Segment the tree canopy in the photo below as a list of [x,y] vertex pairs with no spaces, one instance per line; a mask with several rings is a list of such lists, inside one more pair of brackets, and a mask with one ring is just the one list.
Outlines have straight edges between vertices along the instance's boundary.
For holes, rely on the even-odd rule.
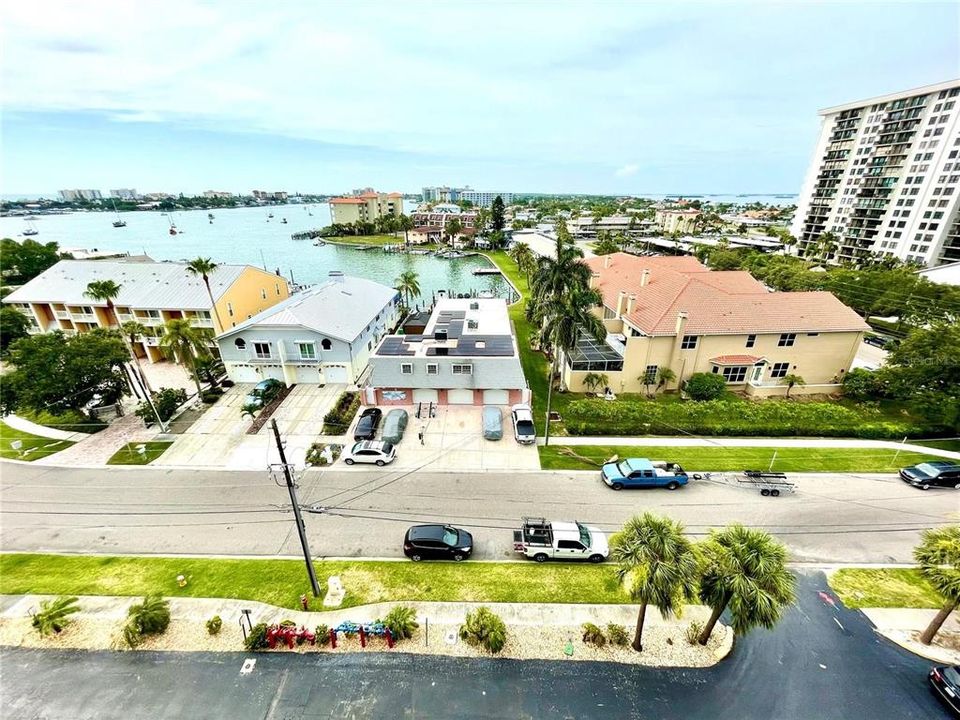
[[3,306],[0,310],[0,354],[5,354],[10,345],[15,341],[28,335],[27,330],[31,323],[25,314],[14,308],[9,306]]
[[0,242],[0,269],[5,282],[16,283],[24,283],[34,278],[55,264],[61,259],[71,259],[72,255],[61,253],[57,242],[41,243],[29,238],[19,242],[9,238],[3,238]]
[[491,229],[496,232],[503,232],[505,225],[505,213],[504,202],[501,196],[498,195],[493,201],[491,208],[491,214],[490,219]]

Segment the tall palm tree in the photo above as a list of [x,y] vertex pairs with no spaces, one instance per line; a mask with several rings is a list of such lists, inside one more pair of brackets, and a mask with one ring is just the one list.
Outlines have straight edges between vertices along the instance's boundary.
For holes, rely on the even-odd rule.
[[786,567],[787,555],[786,548],[766,532],[735,524],[721,530],[712,530],[709,539],[700,545],[702,566],[699,593],[702,601],[713,610],[697,641],[705,646],[721,614],[729,607],[734,631],[740,636],[756,625],[772,629],[781,617],[783,610],[794,601],[795,578]]
[[510,256],[514,261],[517,266],[518,270],[524,274],[529,285],[531,272],[536,265],[536,259],[528,244],[521,242],[517,242],[508,251]]
[[929,530],[923,531],[921,544],[914,549],[914,557],[920,567],[920,573],[927,581],[944,599],[944,605],[921,635],[919,640],[924,644],[929,645],[947,618],[960,604],[960,525],[953,525]]
[[111,280],[102,280],[89,282],[83,295],[96,301],[105,301],[107,309],[108,323],[111,327],[118,324],[113,301],[120,293],[122,286]]
[[693,545],[684,535],[682,524],[669,518],[647,512],[629,519],[623,529],[611,538],[612,557],[618,564],[618,575],[626,584],[631,597],[641,603],[632,648],[642,652],[642,635],[647,605],[653,605],[665,616],[672,615],[681,609],[684,602],[694,597],[698,564]]
[[148,395],[152,392],[140,362],[139,358],[133,348],[134,344],[147,334],[147,329],[142,323],[132,320],[123,323],[120,329],[135,364],[140,381]]
[[448,238],[448,242],[452,244],[457,237],[463,232],[463,226],[461,222],[458,218],[454,217],[444,224],[444,232]]
[[194,327],[187,319],[171,319],[164,324],[164,333],[159,342],[161,348],[165,354],[187,369],[192,375],[196,385],[198,396],[202,393],[202,390],[196,366],[197,359],[209,353],[207,344],[213,335],[208,329]]
[[220,266],[209,258],[198,257],[186,265],[186,269],[189,274],[201,277],[206,287],[211,304],[216,320],[218,332],[224,332],[224,327],[220,318],[212,292],[210,284],[209,276]]
[[410,216],[401,213],[397,220],[397,226],[398,230],[403,231],[405,240],[405,246],[409,247],[409,231],[415,227],[415,224]]
[[418,297],[422,294],[417,273],[411,270],[402,272],[395,280],[395,288],[399,291],[404,294],[406,304],[409,309],[410,302],[413,297]]

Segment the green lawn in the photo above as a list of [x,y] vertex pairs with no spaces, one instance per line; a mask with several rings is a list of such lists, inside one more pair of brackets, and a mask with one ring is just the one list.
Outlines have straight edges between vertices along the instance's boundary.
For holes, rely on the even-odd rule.
[[940,608],[943,604],[942,599],[922,577],[917,569],[841,569],[830,575],[829,584],[846,606],[853,609],[874,607],[909,608]]
[[[129,443],[115,453],[107,462],[108,465],[145,465],[150,463],[161,455],[172,445],[172,441],[152,441],[141,443]],[[142,454],[137,451],[140,446],[145,446],[145,452]]]
[[960,452],[960,438],[951,438],[947,439],[920,440],[916,441],[910,440],[908,442],[912,444],[940,449],[957,452]]
[[[252,600],[294,609],[299,608],[299,595],[310,590],[302,561],[187,558],[100,557],[29,554],[0,554],[0,594],[20,594],[24,593],[133,596],[156,592],[169,597],[216,597]],[[445,562],[427,563],[368,561],[315,561],[316,572],[322,586],[330,575],[340,575],[346,589],[345,607],[384,601],[454,601],[555,603],[560,602],[605,603],[629,602],[619,587],[613,565]],[[184,588],[179,587],[176,578],[182,574],[189,580]]]
[[[45,457],[69,447],[75,443],[69,441],[55,440],[20,431],[13,428],[0,421],[0,457],[19,460],[32,461]],[[13,447],[14,441],[18,441],[22,444],[18,450]]]
[[893,462],[897,451],[872,448],[771,448],[644,446],[570,446],[553,445],[539,448],[541,467],[545,469],[595,469],[615,454],[621,457],[640,457],[677,462],[689,471],[740,471],[748,469],[768,470],[776,450],[772,470],[782,472],[891,472],[902,467],[933,459],[922,454],[901,452]]
[[[362,236],[350,236],[323,238],[318,238],[328,243],[350,245],[373,245],[377,246],[401,244],[404,242],[404,237],[401,232],[398,237],[390,234],[382,234]],[[427,246],[416,246],[419,248]]]

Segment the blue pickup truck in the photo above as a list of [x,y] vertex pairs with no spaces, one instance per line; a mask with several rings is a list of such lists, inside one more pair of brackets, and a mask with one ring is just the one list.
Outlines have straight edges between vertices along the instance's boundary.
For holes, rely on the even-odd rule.
[[601,471],[601,478],[604,483],[615,490],[630,488],[665,487],[670,490],[674,490],[688,483],[688,475],[678,464],[658,461],[653,461],[643,458],[629,458],[614,462],[609,462],[603,465]]

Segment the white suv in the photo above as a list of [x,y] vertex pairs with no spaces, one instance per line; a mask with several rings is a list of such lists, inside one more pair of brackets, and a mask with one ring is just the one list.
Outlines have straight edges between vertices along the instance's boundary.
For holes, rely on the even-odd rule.
[[396,449],[391,443],[379,441],[368,441],[356,442],[343,456],[345,464],[350,465],[357,463],[369,463],[383,466],[392,462],[396,456]]
[[523,404],[517,404],[512,407],[512,419],[516,441],[521,444],[534,444],[536,440],[536,436],[531,409],[529,405]]

